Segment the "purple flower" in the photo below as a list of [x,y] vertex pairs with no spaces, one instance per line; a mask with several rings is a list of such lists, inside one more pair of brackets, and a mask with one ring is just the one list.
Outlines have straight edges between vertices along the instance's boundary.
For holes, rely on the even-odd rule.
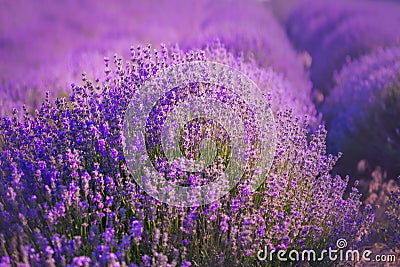
[[141,257],[142,261],[144,265],[144,266],[149,267],[151,266],[151,262],[152,258],[148,255],[145,255]]
[[222,233],[226,233],[229,229],[229,225],[228,223],[230,219],[230,217],[225,215],[222,215],[222,219],[220,223],[221,231]]
[[91,259],[85,256],[78,256],[80,257],[75,257],[72,261],[72,265],[71,263],[70,267],[80,266],[78,267],[85,267],[89,266],[90,262],[91,264]]
[[136,220],[133,219],[131,223],[130,233],[132,234],[134,239],[140,241],[143,229],[142,223],[140,221]]
[[117,159],[118,155],[118,150],[114,148],[112,148],[110,152],[110,154],[113,159]]

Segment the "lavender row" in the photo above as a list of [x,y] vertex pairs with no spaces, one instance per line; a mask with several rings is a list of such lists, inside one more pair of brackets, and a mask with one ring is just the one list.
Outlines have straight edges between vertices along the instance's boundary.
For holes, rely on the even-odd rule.
[[369,54],[345,66],[335,79],[336,86],[332,89],[331,94],[327,99],[322,108],[326,120],[330,128],[328,136],[328,144],[332,151],[343,151],[347,159],[348,169],[356,167],[358,161],[365,159],[371,164],[381,166],[390,173],[391,178],[395,178],[400,172],[400,119],[400,94],[399,90],[400,82],[400,47],[393,47],[385,49],[381,49],[374,53]]
[[381,47],[390,46],[400,41],[400,31],[397,26],[400,20],[400,9],[399,5],[395,3],[376,1],[299,1],[298,5],[292,10],[285,23],[288,34],[294,45],[298,50],[307,51],[310,55],[312,59],[311,72],[311,78],[314,87],[325,95],[329,95],[330,89],[334,84],[333,79],[334,73],[341,70],[348,60],[357,58]]

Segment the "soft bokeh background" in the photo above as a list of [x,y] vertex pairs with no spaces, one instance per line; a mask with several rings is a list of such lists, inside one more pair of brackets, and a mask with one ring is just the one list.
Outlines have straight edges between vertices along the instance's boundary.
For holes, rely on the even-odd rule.
[[113,57],[115,53],[128,59],[130,46],[145,45],[150,43],[156,48],[161,43],[176,43],[186,49],[203,46],[213,38],[220,38],[233,50],[253,53],[259,58],[259,62],[265,66],[273,66],[292,80],[307,95],[310,85],[303,70],[303,64],[292,48],[283,28],[275,19],[268,7],[261,2],[253,1],[193,1],[162,0],[138,1],[96,1],[92,0],[78,1],[54,1],[46,0],[38,2],[18,1],[2,1],[0,32],[0,74],[1,90],[12,96],[8,101],[14,101],[20,106],[24,101],[33,106],[39,104],[35,100],[43,97],[43,91],[49,90],[54,97],[65,91],[69,91],[69,83],[80,80],[80,74],[84,71],[93,78],[103,75],[103,56]]

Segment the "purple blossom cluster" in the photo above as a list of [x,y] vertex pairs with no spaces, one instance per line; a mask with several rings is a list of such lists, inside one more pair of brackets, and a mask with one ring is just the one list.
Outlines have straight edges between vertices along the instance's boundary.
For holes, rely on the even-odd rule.
[[[292,87],[271,69],[260,69],[254,61],[246,62],[243,57],[230,54],[220,43],[213,43],[204,50],[194,50],[184,53],[175,46],[152,49],[148,47],[132,48],[129,60],[124,64],[122,58],[114,57],[113,63],[105,58],[105,76],[92,80],[83,74],[82,85],[72,84],[72,95],[50,101],[48,95],[39,109],[30,114],[25,107],[22,120],[15,109],[12,116],[2,117],[0,125],[0,257],[2,265],[43,266],[252,266],[261,264],[256,257],[257,251],[266,245],[273,249],[305,248],[322,249],[333,246],[338,238],[345,238],[354,248],[362,242],[364,229],[374,220],[369,206],[360,213],[361,200],[355,187],[347,198],[344,194],[348,180],[329,174],[339,157],[326,154],[326,130],[321,125],[312,136],[308,136],[306,115],[313,117],[313,110],[307,109]],[[251,195],[246,183],[241,183],[223,198],[207,205],[189,208],[168,206],[154,199],[141,190],[133,180],[133,174],[126,164],[122,147],[122,130],[124,114],[133,94],[157,72],[169,66],[192,61],[217,61],[242,71],[254,80],[267,96],[275,116],[277,131],[277,148],[272,167],[260,189]]]
[[380,47],[389,46],[400,42],[400,29],[394,25],[399,25],[400,17],[400,7],[395,3],[376,1],[323,1],[307,0],[301,2],[292,10],[285,23],[289,37],[296,48],[302,51],[306,51],[310,54],[312,59],[311,72],[311,79],[315,88],[321,91],[324,95],[328,95],[330,89],[333,85],[333,74],[341,69],[349,59],[355,59]]
[[332,90],[322,109],[330,129],[328,136],[328,145],[332,151],[342,151],[345,155],[350,168],[355,168],[357,162],[363,159],[367,160],[371,163],[381,166],[388,171],[390,177],[394,177],[400,173],[400,112],[400,94],[399,90],[400,82],[400,47],[391,47],[393,48],[380,49],[376,52],[365,56],[345,66],[335,79],[336,85]]

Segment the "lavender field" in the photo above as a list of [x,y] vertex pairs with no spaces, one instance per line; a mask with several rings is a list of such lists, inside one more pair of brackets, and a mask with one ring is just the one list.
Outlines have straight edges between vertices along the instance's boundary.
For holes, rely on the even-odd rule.
[[400,266],[400,2],[371,0],[189,0],[51,1],[0,0],[0,266],[170,266]]

